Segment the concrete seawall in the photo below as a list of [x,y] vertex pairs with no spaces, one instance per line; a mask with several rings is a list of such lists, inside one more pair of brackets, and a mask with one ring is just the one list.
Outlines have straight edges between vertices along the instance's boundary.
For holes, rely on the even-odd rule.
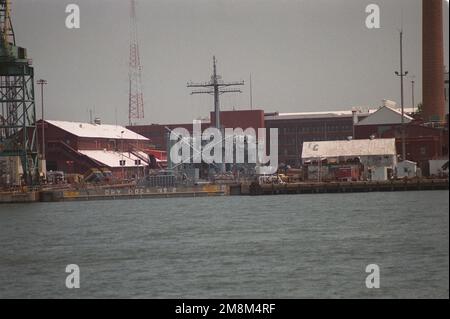
[[256,183],[249,185],[247,192],[243,191],[242,194],[253,195],[295,194],[335,193],[373,192],[409,191],[426,190],[449,190],[449,179],[428,179],[426,180],[400,180],[377,182],[335,182],[297,183],[275,184],[265,184],[261,185]]
[[425,179],[423,180],[400,180],[380,182],[328,182],[272,184],[260,184],[256,183],[246,184],[213,185],[168,187],[168,188],[124,186],[106,186],[77,189],[58,189],[22,192],[0,192],[0,203],[21,203],[44,202],[73,201],[126,199],[155,198],[192,197],[220,196],[261,195],[290,194],[348,193],[365,192],[415,191],[420,190],[449,190],[449,179]]
[[126,199],[153,198],[191,197],[212,196],[219,196],[228,195],[228,188],[224,185],[207,185],[203,186],[179,187],[158,188],[154,187],[108,187],[84,189],[42,191],[39,199],[43,202],[66,201],[89,200],[103,200]]
[[3,203],[27,203],[38,202],[40,198],[40,192],[38,191],[30,191],[26,192],[1,192],[0,195],[0,204]]

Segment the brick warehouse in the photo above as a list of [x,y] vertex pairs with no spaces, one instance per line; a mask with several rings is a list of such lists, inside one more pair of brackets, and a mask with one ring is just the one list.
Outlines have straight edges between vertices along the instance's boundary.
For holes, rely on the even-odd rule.
[[[129,130],[122,126],[108,125],[97,123],[85,123],[61,121],[47,121],[45,123],[45,142],[47,171],[62,171],[69,174],[81,174],[86,176],[94,172],[102,172],[115,178],[131,178],[144,172],[146,167],[152,164],[150,154],[154,154],[152,145],[149,139]],[[39,142],[42,137],[42,121],[39,121]],[[42,146],[40,142],[41,151]]]

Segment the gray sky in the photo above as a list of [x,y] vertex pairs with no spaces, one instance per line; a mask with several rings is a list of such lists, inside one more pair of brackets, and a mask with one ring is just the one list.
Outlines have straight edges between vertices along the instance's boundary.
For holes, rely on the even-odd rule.
[[[293,112],[347,109],[356,105],[378,106],[383,98],[399,101],[399,80],[394,74],[399,62],[398,30],[402,20],[405,36],[405,69],[416,76],[416,102],[421,101],[421,0],[181,0],[137,0],[137,9],[143,80],[145,119],[139,123],[172,123],[189,122],[195,117],[208,115],[214,100],[208,95],[191,96],[186,81],[206,81],[210,78],[212,54],[217,56],[219,72],[225,80],[246,80],[243,94],[228,94],[221,97],[222,110],[245,109],[249,106],[249,73],[253,75],[253,106],[267,111]],[[18,45],[26,47],[35,67],[35,78],[45,78],[49,83],[46,88],[46,117],[50,119],[85,121],[89,119],[88,109],[95,109],[95,115],[101,117],[104,123],[114,123],[116,109],[118,124],[127,124],[128,118],[129,2],[122,0],[13,0],[13,21]],[[69,30],[65,26],[65,6],[70,3],[79,4],[81,12],[81,28]],[[381,28],[369,30],[365,26],[365,7],[372,2],[381,7]],[[406,105],[411,103],[410,82],[405,85]],[[448,39],[448,7],[445,11],[445,39]],[[448,40],[445,62],[448,66]],[[37,91],[37,102],[41,98]]]

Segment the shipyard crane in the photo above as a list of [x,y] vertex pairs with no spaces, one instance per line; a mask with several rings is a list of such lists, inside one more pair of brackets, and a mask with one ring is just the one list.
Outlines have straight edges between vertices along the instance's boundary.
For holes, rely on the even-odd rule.
[[[11,19],[11,5],[10,0],[0,0],[0,121],[0,157],[8,157],[14,159],[19,159],[22,167],[24,182],[28,185],[32,185],[38,182],[39,178],[38,169],[38,162],[36,116],[34,92],[34,71],[30,61],[27,57],[26,49],[16,45],[16,39]],[[9,169],[10,174],[15,174],[14,169],[17,174],[17,168],[12,165]]]

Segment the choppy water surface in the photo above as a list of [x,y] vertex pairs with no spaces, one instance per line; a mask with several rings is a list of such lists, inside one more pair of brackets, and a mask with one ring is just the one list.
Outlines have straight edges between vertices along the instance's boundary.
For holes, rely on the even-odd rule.
[[[111,297],[156,298],[265,298],[348,297],[352,298],[449,297],[449,206],[448,191],[266,196],[256,197],[225,197],[133,200],[0,205],[0,297],[50,298]],[[367,289],[365,285],[365,266],[378,263],[381,273],[380,289]],[[66,289],[66,264],[78,264],[81,271],[81,289]]]

